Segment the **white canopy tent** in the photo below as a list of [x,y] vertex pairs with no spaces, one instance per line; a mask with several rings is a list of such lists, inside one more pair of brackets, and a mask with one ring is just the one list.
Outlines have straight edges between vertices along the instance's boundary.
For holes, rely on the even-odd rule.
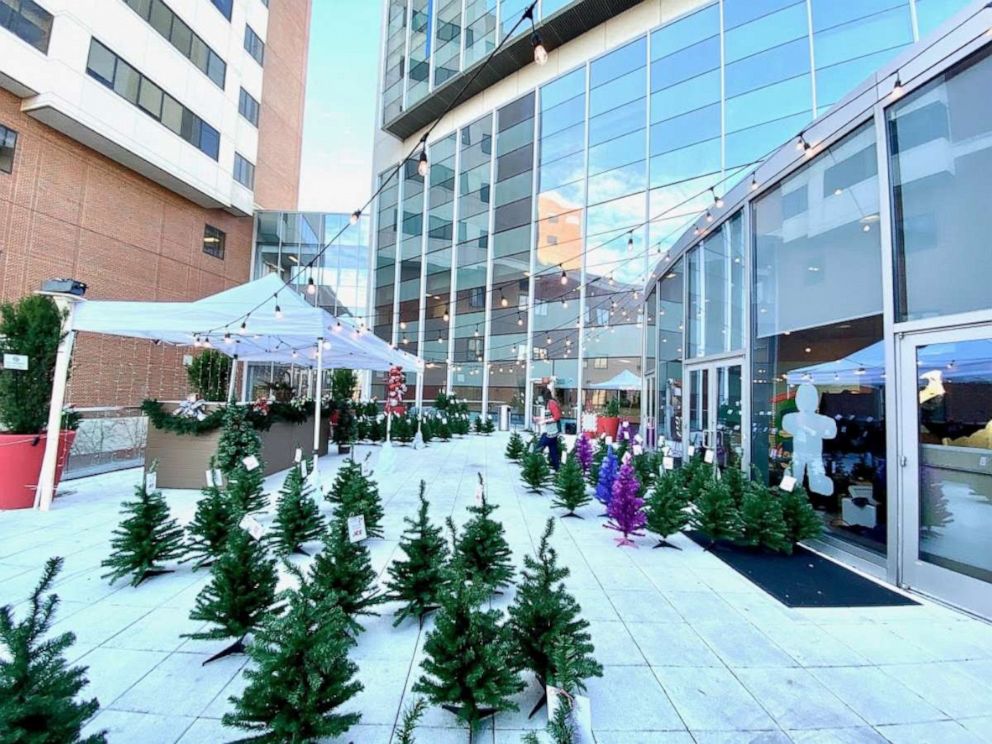
[[[93,301],[58,294],[54,299],[67,309],[64,339],[57,358],[48,430],[59,429],[74,333],[81,331],[151,340],[177,346],[207,345],[239,361],[293,364],[317,369],[316,401],[320,401],[322,370],[329,367],[384,371],[395,365],[417,371],[417,407],[421,410],[423,360],[393,347],[370,332],[353,328],[321,308],[310,305],[304,296],[286,286],[276,274],[270,275],[193,302]],[[58,437],[48,437],[35,504],[47,510],[53,494]],[[320,406],[316,407],[314,448],[319,444]]]
[[623,370],[612,378],[604,382],[588,385],[589,389],[627,391],[641,391],[642,382],[641,378],[629,370]]

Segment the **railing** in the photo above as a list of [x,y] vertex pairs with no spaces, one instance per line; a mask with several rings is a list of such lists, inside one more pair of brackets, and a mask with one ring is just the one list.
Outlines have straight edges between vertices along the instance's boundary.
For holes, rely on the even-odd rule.
[[143,463],[147,434],[147,419],[137,406],[110,406],[74,409],[83,416],[62,476],[64,480],[83,477],[138,466]]

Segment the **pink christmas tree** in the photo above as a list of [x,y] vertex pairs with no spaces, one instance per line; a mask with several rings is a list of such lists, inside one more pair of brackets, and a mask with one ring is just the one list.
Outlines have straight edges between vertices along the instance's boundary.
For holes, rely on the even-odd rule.
[[643,536],[644,532],[637,532],[646,525],[646,517],[644,509],[644,500],[638,497],[639,483],[628,455],[613,484],[612,495],[607,512],[610,520],[606,526],[622,534],[622,538],[616,538],[618,546],[636,546],[630,536]]
[[588,472],[593,459],[593,453],[591,444],[588,438],[584,435],[580,434],[577,440],[575,448],[575,455],[584,473]]

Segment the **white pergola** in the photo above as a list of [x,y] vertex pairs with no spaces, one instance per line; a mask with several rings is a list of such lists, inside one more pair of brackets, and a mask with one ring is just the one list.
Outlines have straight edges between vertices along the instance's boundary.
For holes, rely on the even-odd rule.
[[[316,369],[314,448],[319,446],[322,371],[328,367],[384,371],[396,365],[417,371],[416,406],[422,410],[424,360],[395,348],[368,331],[357,329],[322,309],[309,304],[304,296],[286,286],[277,275],[270,275],[193,302],[89,301],[71,295],[52,295],[57,303],[66,310],[64,337],[58,351],[48,425],[49,433],[59,431],[74,337],[78,331],[150,340],[175,346],[207,346],[245,364],[252,362],[293,364]],[[48,436],[35,502],[36,508],[49,509],[54,492],[58,436]],[[229,396],[233,394],[234,376],[232,372]]]

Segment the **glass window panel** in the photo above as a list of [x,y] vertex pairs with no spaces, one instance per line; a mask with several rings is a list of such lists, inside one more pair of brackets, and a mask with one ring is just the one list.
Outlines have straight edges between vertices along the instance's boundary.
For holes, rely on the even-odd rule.
[[593,204],[627,195],[645,189],[646,185],[645,161],[640,161],[632,164],[590,177],[588,184],[588,204]]
[[919,32],[921,38],[929,34],[946,20],[968,5],[970,0],[916,0],[916,9]]
[[688,267],[689,274],[688,355],[696,358],[743,349],[744,316],[743,297],[743,279],[744,240],[742,216],[739,212],[690,252]]
[[720,171],[722,158],[720,140],[718,138],[650,158],[651,188],[682,180],[695,177],[702,173],[715,173]]
[[721,133],[721,105],[716,103],[658,123],[651,127],[650,154],[655,155],[675,150],[693,143],[719,137]]
[[173,15],[172,11],[160,0],[152,0],[151,15],[150,13],[149,22],[156,31],[166,39],[170,38]]
[[651,65],[651,84],[652,92],[692,78],[719,67],[720,61],[720,36],[714,36],[677,53],[657,60]]
[[646,37],[643,37],[591,62],[590,67],[590,87],[595,88],[645,66],[646,62]]
[[869,78],[873,73],[896,55],[903,45],[890,49],[826,67],[816,67],[816,83],[818,114],[823,112],[862,82]]
[[846,23],[871,16],[886,10],[901,6],[908,14],[909,10],[908,0],[860,0],[856,3],[837,2],[833,0],[811,0],[811,12],[813,29],[814,33]]
[[805,2],[801,2],[770,14],[725,32],[724,39],[725,61],[729,63],[798,38],[808,36],[808,16]]
[[[874,164],[875,136],[870,123],[830,148],[758,201],[754,209],[755,252],[754,257],[755,290],[754,297],[756,335],[764,337],[881,313],[881,272],[877,174]],[[860,178],[844,187],[837,182],[837,170],[848,168]],[[852,158],[857,160],[857,169],[846,165]]]
[[731,29],[795,4],[797,0],[724,0],[724,29]]
[[146,111],[157,119],[161,116],[163,93],[159,87],[147,79],[142,79],[138,103],[141,108]]
[[725,72],[725,95],[729,98],[790,78],[810,72],[810,49],[807,36],[799,39],[751,56],[727,66]]
[[986,56],[971,65],[944,76],[895,104],[889,111],[890,153],[893,195],[897,304],[897,316],[901,321],[992,308],[992,253],[988,246],[988,235],[992,234],[992,211],[987,208],[988,181],[992,168],[992,98],[988,94],[992,81],[992,58]]
[[183,114],[183,107],[175,99],[164,93],[162,107],[161,120],[164,125],[178,135],[181,131]]
[[178,18],[174,18],[170,38],[171,43],[183,54],[188,57],[190,56],[191,47],[193,36],[191,29],[182,20]]
[[660,28],[652,33],[651,42],[651,56],[653,60],[666,56],[705,39],[719,34],[720,12],[719,3],[714,3],[706,8],[688,15]]
[[608,112],[592,118],[589,123],[589,142],[591,146],[645,127],[647,100],[641,98]]
[[541,164],[552,162],[567,155],[579,152],[583,149],[585,136],[585,125],[580,123],[568,129],[549,136],[542,136],[540,144],[540,151],[539,156]]
[[541,87],[541,105],[542,111],[548,111],[556,106],[577,96],[583,95],[585,90],[585,67],[583,66]]
[[614,80],[608,84],[591,90],[590,97],[589,116],[596,116],[638,98],[643,98],[646,94],[646,68],[643,67]]
[[643,160],[645,156],[645,137],[643,129],[629,134],[617,137],[600,145],[590,147],[588,152],[589,172],[592,175],[624,165]]
[[811,119],[809,111],[730,133],[726,137],[725,148],[727,169],[754,163],[766,156],[791,137],[795,137]]
[[814,34],[814,56],[817,67],[824,67],[885,49],[889,49],[911,43],[913,39],[911,20],[908,7],[901,7],[841,26]]
[[726,100],[726,132],[732,132],[768,121],[803,112],[811,112],[812,108],[810,78],[808,74],[778,83]]
[[94,77],[108,86],[113,86],[116,57],[110,50],[95,40],[92,40],[87,64],[87,71]]
[[541,121],[541,130],[544,135],[549,135],[580,123],[584,120],[585,112],[585,95],[580,95],[549,108],[542,106]]
[[655,123],[705,106],[720,100],[721,75],[719,70],[715,70],[684,82],[651,94],[651,122]]
[[139,86],[141,77],[139,73],[133,68],[118,58],[114,81],[114,91],[132,103],[137,103]]

